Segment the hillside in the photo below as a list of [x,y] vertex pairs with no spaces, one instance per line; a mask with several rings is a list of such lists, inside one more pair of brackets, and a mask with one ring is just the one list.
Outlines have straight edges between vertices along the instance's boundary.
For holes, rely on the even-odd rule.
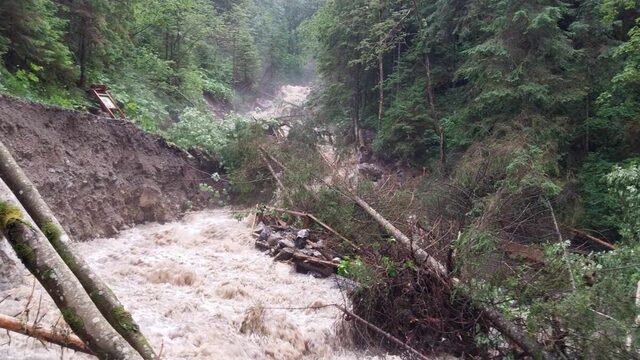
[[127,121],[110,119],[86,113],[42,105],[0,95],[0,139],[10,150],[69,232],[78,240],[114,235],[118,230],[147,221],[165,221],[174,219],[186,210],[201,208],[207,204],[207,197],[198,191],[199,184],[209,181],[210,175],[219,169],[215,159],[200,154],[192,155],[171,145],[158,136],[147,133]]

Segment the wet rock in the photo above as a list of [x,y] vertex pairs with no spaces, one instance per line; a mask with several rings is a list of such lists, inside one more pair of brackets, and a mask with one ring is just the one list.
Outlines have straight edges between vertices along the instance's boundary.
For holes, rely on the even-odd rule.
[[266,227],[264,223],[260,222],[261,223],[257,224],[254,230],[255,235],[256,234],[260,234],[264,229]]
[[356,281],[337,275],[335,275],[335,281],[336,287],[337,287],[342,290],[351,291],[356,289],[361,285]]
[[308,229],[304,229],[299,231],[298,232],[295,241],[295,246],[300,249],[304,249],[307,242],[309,235],[309,231]]
[[272,231],[270,227],[267,227],[265,226],[260,233],[259,238],[260,241],[267,241],[270,237],[272,233]]
[[373,181],[376,181],[380,179],[384,173],[383,169],[377,165],[369,163],[363,163],[358,165],[358,172],[363,176]]
[[284,238],[286,239],[281,239],[278,243],[280,247],[285,248],[294,248],[296,247],[294,242],[289,239],[288,239]]
[[270,247],[274,247],[278,245],[279,241],[283,238],[281,234],[275,233],[277,234],[271,234],[268,239],[267,242]]
[[274,260],[277,261],[287,261],[292,259],[294,254],[294,249],[292,248],[284,248],[275,256]]
[[257,248],[262,251],[268,250],[272,249],[271,248],[267,242],[259,240],[256,240],[255,244],[256,248]]

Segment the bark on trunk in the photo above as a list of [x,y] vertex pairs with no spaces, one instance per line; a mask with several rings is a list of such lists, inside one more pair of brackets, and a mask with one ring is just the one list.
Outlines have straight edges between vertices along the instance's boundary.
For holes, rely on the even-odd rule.
[[75,276],[69,269],[41,231],[35,226],[14,195],[4,182],[0,180],[0,229],[9,242],[24,265],[36,278],[49,294],[61,312],[66,322],[71,328],[100,359],[142,359],[133,349],[109,324],[99,312]]
[[379,127],[384,116],[384,90],[383,86],[384,80],[384,67],[383,56],[379,54],[378,58],[379,76],[379,80],[378,84],[379,88],[378,122]]
[[446,267],[426,252],[415,245],[412,241],[361,198],[355,195],[352,195],[354,201],[371,216],[393,236],[413,253],[416,259],[419,264],[425,264],[437,275],[444,279],[449,277]]
[[[638,338],[634,338],[633,332],[630,332],[625,342],[626,347],[629,352],[634,352],[640,356],[640,346],[634,346],[634,344],[638,342]],[[640,280],[637,285],[635,300],[635,304],[637,309],[636,311],[638,315],[636,316],[634,324],[634,328],[640,328]]]
[[35,338],[39,340],[71,349],[75,351],[82,352],[87,354],[94,355],[92,351],[88,348],[80,338],[74,335],[68,335],[56,332],[46,329],[23,323],[17,319],[12,317],[0,314],[0,328]]
[[140,330],[130,314],[119,301],[113,292],[90,267],[82,257],[78,256],[72,247],[70,238],[42,198],[34,185],[23,172],[7,148],[0,141],[0,176],[19,200],[35,223],[42,231],[66,265],[77,278],[99,311],[120,335],[146,360],[152,360],[156,358],[155,352]]

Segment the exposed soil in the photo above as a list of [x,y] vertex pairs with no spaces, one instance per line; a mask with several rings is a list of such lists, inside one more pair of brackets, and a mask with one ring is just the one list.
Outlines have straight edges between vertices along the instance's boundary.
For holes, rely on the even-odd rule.
[[0,139],[10,150],[70,234],[77,240],[114,235],[117,231],[138,223],[153,221],[163,222],[177,218],[186,209],[206,207],[207,196],[198,191],[198,185],[209,180],[209,174],[218,170],[218,161],[202,154],[189,154],[168,143],[158,136],[145,133],[127,120],[116,120],[85,113],[31,103],[8,97],[0,96]]

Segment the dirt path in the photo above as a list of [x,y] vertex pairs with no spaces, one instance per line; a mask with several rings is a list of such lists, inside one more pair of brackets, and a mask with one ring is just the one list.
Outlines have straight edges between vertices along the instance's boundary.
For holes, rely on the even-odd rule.
[[[240,222],[227,210],[188,214],[182,221],[162,225],[156,224],[142,225],[122,233],[116,238],[96,240],[78,244],[78,249],[99,274],[109,283],[158,350],[163,343],[163,359],[356,359],[370,358],[361,353],[342,351],[336,329],[341,315],[333,308],[317,310],[267,310],[254,322],[247,322],[247,333],[239,332],[250,308],[257,306],[283,308],[343,302],[342,294],[333,281],[294,273],[290,265],[274,262],[254,248],[247,219]],[[0,335],[0,359],[60,359],[60,348],[47,350],[37,341],[13,334],[10,341],[3,331]],[[32,287],[31,279],[23,268],[18,266],[24,276],[19,286],[0,292],[0,299],[10,295],[0,306],[0,313],[14,315],[24,309]],[[36,285],[29,316],[32,321],[38,311],[38,300],[43,293],[40,314],[46,313],[42,324],[54,324],[60,315],[42,289]],[[67,352],[64,359],[87,359],[91,357]]]

